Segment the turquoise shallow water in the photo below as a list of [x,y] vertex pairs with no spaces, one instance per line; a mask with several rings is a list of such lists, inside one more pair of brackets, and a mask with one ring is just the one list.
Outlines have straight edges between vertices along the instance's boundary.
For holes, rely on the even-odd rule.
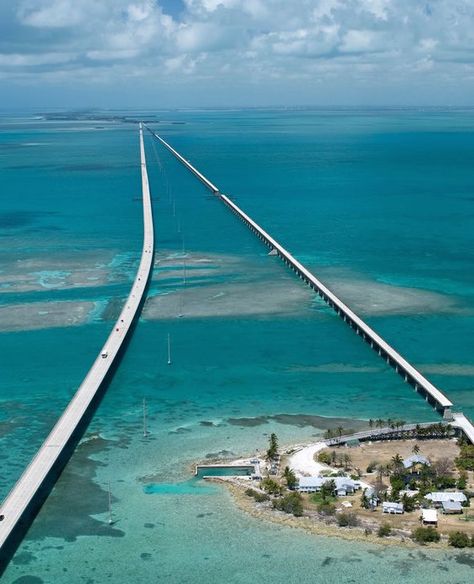
[[[265,446],[269,433],[275,430],[284,444],[310,439],[322,431],[320,416],[351,418],[392,417],[414,420],[438,419],[425,403],[318,301],[222,206],[148,137],[146,143],[156,224],[157,263],[149,300],[127,353],[85,437],[3,578],[9,583],[30,575],[47,582],[128,581],[201,582],[299,581],[352,582],[385,582],[387,573],[396,582],[466,582],[473,564],[465,554],[382,549],[323,538],[261,523],[236,511],[224,490],[191,481],[195,461],[250,453]],[[229,112],[147,112],[142,115],[161,121],[152,125],[277,238],[340,293],[372,325],[446,391],[460,409],[473,416],[471,335],[473,323],[473,122],[471,112],[366,111],[263,111]],[[108,331],[131,282],[142,242],[137,130],[133,124],[121,123],[2,119],[0,162],[6,188],[0,202],[1,253],[0,282],[1,371],[2,495],[7,492],[79,384]],[[149,438],[142,437],[142,399],[147,398]],[[108,482],[113,494],[114,525],[107,526]],[[167,366],[167,333],[171,333],[173,365]],[[426,560],[434,567],[427,576]]]

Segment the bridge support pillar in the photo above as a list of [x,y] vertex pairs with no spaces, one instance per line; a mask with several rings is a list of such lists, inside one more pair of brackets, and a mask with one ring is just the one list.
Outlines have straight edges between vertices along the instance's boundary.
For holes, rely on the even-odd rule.
[[443,409],[443,419],[446,420],[453,420],[453,414],[450,407],[446,407],[444,408]]

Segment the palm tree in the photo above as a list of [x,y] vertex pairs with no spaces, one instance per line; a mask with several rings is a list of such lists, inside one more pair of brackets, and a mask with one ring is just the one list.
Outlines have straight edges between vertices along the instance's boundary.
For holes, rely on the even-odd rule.
[[379,418],[379,419],[376,420],[376,427],[381,428],[384,426],[384,420]]
[[389,475],[390,471],[387,465],[385,465],[381,464],[376,467],[377,477],[377,484],[378,490],[382,490],[386,487],[383,483],[383,477]]
[[343,457],[344,469],[346,470],[351,467],[352,460],[351,456],[347,453],[344,453]]
[[294,472],[290,467],[286,466],[284,470],[284,471],[283,475],[287,483],[288,488],[292,490],[296,486],[297,482],[296,476]]
[[337,431],[339,435],[339,437],[341,437],[343,433],[344,429],[342,426],[339,426],[337,429]]
[[373,429],[374,425],[374,421],[373,419],[369,419],[369,425],[370,429]]
[[333,496],[336,488],[336,485],[334,480],[328,480],[330,481],[325,481],[321,487],[321,488],[320,492],[323,500],[324,501],[329,497]]
[[420,446],[419,448],[418,444],[416,444],[414,445],[412,451],[414,455],[419,454],[420,450]]
[[399,453],[395,454],[391,459],[393,467],[396,473],[403,465],[403,460]]
[[278,441],[277,437],[275,433],[270,434],[269,443],[269,447],[267,451],[267,458],[270,460],[275,458],[278,452]]

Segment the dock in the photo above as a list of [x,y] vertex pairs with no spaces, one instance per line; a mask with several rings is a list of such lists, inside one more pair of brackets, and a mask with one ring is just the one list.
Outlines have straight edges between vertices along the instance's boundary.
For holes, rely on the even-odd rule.
[[388,343],[369,326],[365,321],[356,314],[322,282],[236,204],[161,137],[149,128],[146,129],[167,149],[240,219],[248,226],[250,230],[270,248],[270,252],[274,255],[278,255],[296,275],[312,288],[328,306],[332,308],[345,323],[362,339],[383,359],[434,408],[448,421],[462,432],[470,442],[474,444],[474,427],[471,421],[462,414],[453,415],[452,409],[453,403],[436,387]]
[[44,442],[0,507],[0,574],[12,554],[12,550],[18,543],[18,532],[25,533],[35,515],[71,454],[71,442],[76,443],[85,419],[90,415],[99,394],[99,390],[113,370],[114,364],[127,338],[133,329],[133,325],[140,312],[153,266],[154,250],[154,233],[152,209],[143,138],[143,127],[140,123],[139,136],[144,230],[143,245],[140,263],[132,287],[121,312],[110,334],[76,393]]

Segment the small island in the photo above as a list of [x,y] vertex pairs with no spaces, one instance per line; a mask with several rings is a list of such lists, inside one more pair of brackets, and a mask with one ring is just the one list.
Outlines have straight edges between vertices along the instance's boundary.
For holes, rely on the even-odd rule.
[[[310,444],[280,448],[277,435],[272,433],[265,454],[207,467],[216,469],[223,468],[226,472],[213,472],[206,476],[206,466],[201,466],[200,475],[207,479],[221,481],[228,486],[239,506],[256,517],[305,529],[317,534],[337,536],[349,539],[362,539],[384,544],[425,545],[447,545],[459,548],[474,548],[474,513],[469,505],[474,492],[474,448],[447,423],[425,424],[407,424],[390,420],[370,420],[370,430],[351,434],[342,427],[327,431],[323,440]],[[233,475],[232,467],[240,470]]]

